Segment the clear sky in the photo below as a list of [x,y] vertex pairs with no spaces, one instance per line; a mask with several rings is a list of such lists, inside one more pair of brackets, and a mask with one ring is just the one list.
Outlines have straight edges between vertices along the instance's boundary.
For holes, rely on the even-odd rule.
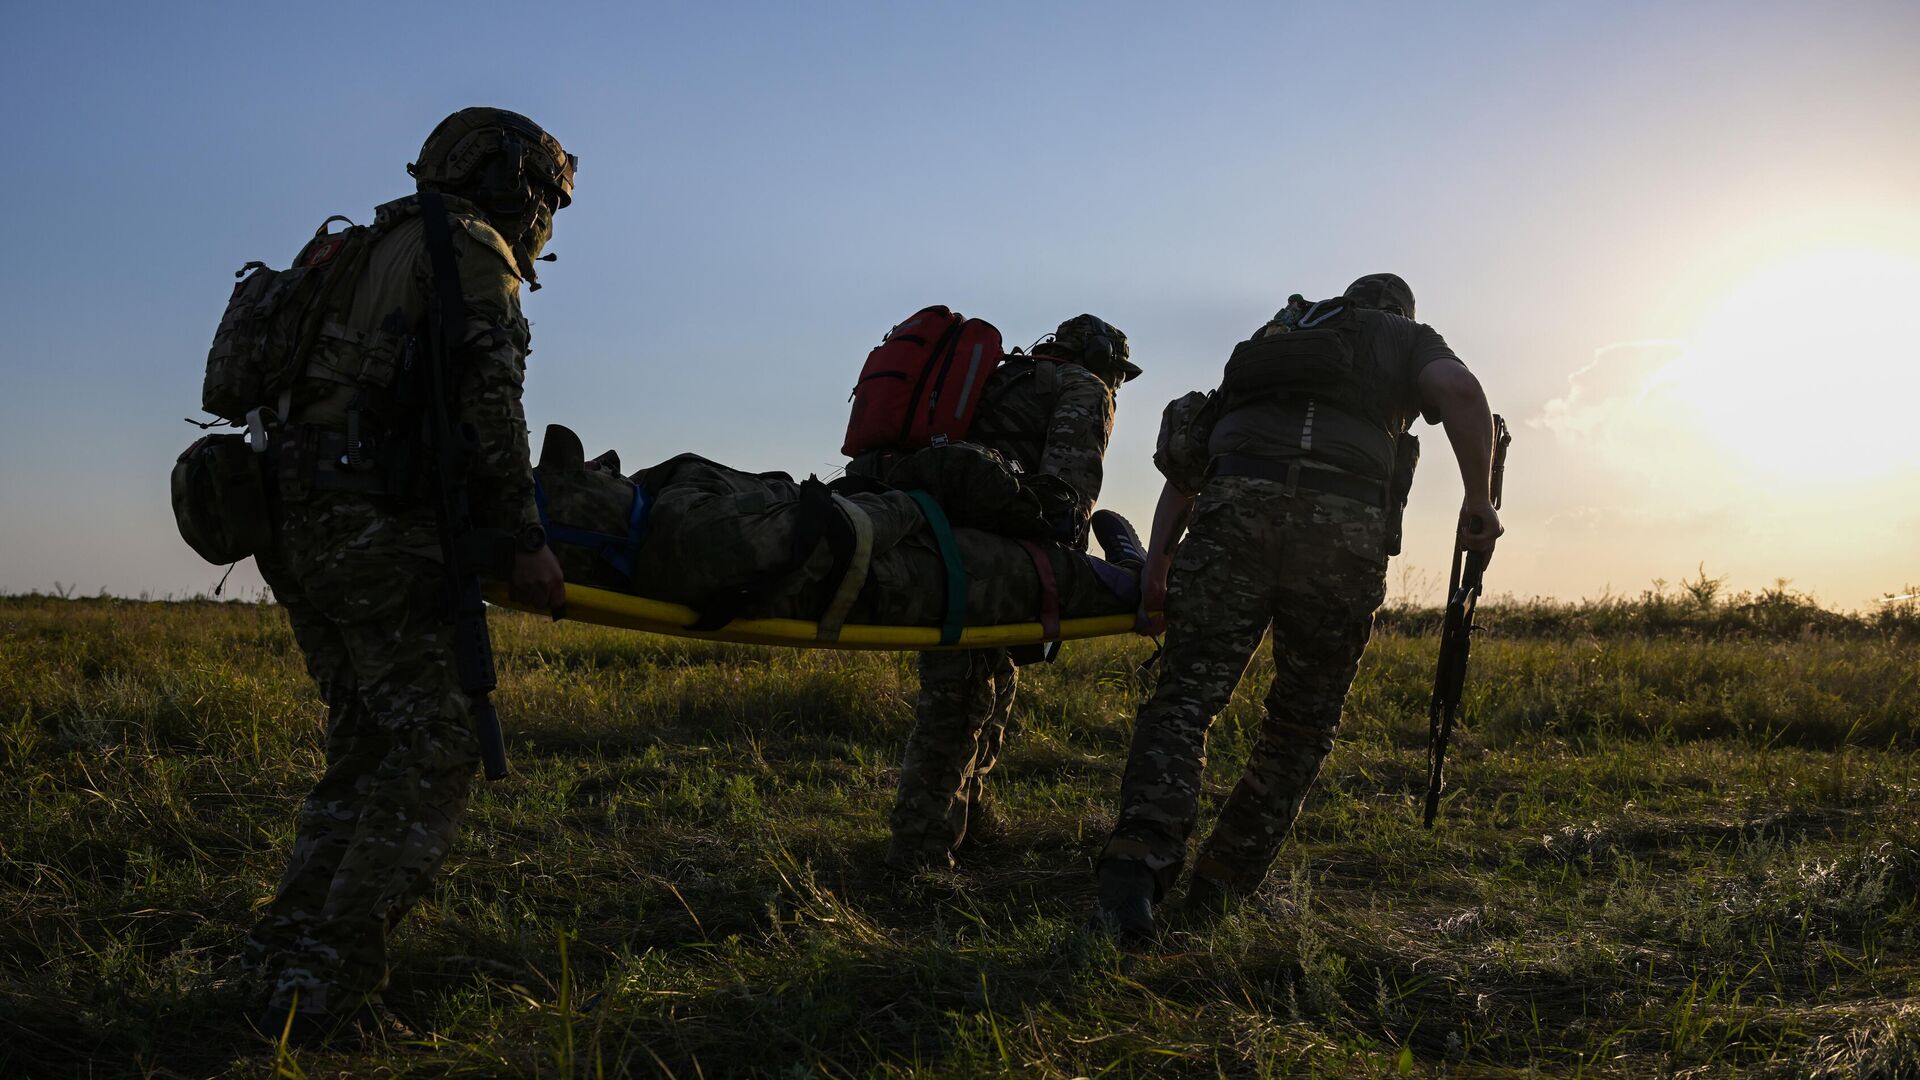
[[[624,4],[12,4],[0,43],[0,84],[10,115],[0,174],[16,254],[1,265],[0,588],[192,594],[218,578],[177,540],[168,507],[167,470],[193,433],[203,359],[235,270],[250,258],[283,265],[329,213],[367,221],[373,205],[411,190],[403,169],[434,122],[465,104],[496,104],[532,115],[582,158],[575,203],[559,217],[544,289],[525,303],[536,330],[526,403],[533,428],[564,421],[637,467],[689,448],[738,466],[825,472],[837,466],[848,391],[866,352],[893,321],[930,302],[989,318],[1020,344],[1087,310],[1123,328],[1146,374],[1122,391],[1104,501],[1145,525],[1159,481],[1149,462],[1160,406],[1183,390],[1212,387],[1228,351],[1294,292],[1327,296],[1364,271],[1398,271],[1515,428],[1505,541],[1489,581],[1495,591],[1579,597],[1692,574],[1698,563],[1748,589],[1783,578],[1845,608],[1920,579],[1920,445],[1909,416],[1920,390],[1920,102],[1920,3],[1879,4]],[[1397,581],[1436,595],[1460,484],[1432,428]]]

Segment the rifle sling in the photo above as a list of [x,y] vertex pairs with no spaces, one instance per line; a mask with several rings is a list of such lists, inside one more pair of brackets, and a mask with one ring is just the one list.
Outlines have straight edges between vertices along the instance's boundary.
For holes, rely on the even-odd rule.
[[[424,243],[432,270],[433,309],[429,317],[429,352],[443,382],[451,380],[452,335],[459,333],[467,318],[455,254],[452,247],[448,213],[440,193],[431,190],[419,192]],[[450,399],[431,403],[446,412],[450,423],[452,411]]]
[[459,564],[460,542],[472,529],[461,453],[453,444],[455,438],[452,381],[453,336],[462,332],[466,322],[465,305],[454,254],[447,210],[439,192],[419,192],[424,244],[432,271],[432,299],[427,318],[430,427],[439,465],[440,497],[436,500],[447,579],[455,665],[462,691],[469,697],[471,715],[486,777],[493,781],[507,776],[504,738],[490,696],[498,683],[478,576]]

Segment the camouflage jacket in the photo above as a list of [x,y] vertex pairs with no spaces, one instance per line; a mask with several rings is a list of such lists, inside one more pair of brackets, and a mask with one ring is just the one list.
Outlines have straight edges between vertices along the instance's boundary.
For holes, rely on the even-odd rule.
[[[519,305],[520,279],[509,244],[468,201],[445,196],[452,221],[451,237],[468,320],[453,356],[459,421],[476,432],[478,449],[471,459],[470,490],[477,525],[513,529],[537,521],[527,433],[521,399],[531,333]],[[314,351],[292,394],[291,422],[339,428],[357,397],[362,408],[390,411],[402,354],[431,302],[432,269],[424,241],[417,196],[408,196],[377,207],[374,224],[378,233],[364,274],[340,312],[324,321]]]
[[1082,498],[1082,516],[1090,515],[1102,488],[1103,460],[1114,422],[1115,398],[1107,384],[1091,371],[1075,363],[1014,356],[1007,359],[991,376],[968,437],[1018,463],[1024,472],[1058,476]]

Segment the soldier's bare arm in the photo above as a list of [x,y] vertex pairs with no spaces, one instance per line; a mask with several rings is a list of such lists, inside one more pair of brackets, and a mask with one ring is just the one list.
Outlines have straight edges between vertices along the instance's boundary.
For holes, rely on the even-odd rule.
[[1164,484],[1154,514],[1146,563],[1142,573],[1142,598],[1136,624],[1136,631],[1148,636],[1164,631],[1164,609],[1173,551],[1184,534],[1196,498],[1169,482]]
[[1419,373],[1417,384],[1423,408],[1430,417],[1437,416],[1445,429],[1463,480],[1464,493],[1459,526],[1459,542],[1465,549],[1490,554],[1504,530],[1491,501],[1491,466],[1493,447],[1493,420],[1480,382],[1463,364],[1451,358],[1427,363]]

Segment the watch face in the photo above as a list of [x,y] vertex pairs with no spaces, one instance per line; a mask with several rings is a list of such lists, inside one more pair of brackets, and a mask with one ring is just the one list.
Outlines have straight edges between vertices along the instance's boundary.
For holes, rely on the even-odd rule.
[[524,552],[530,554],[537,552],[546,545],[546,535],[544,529],[538,525],[529,525],[523,529],[519,537],[519,548]]

